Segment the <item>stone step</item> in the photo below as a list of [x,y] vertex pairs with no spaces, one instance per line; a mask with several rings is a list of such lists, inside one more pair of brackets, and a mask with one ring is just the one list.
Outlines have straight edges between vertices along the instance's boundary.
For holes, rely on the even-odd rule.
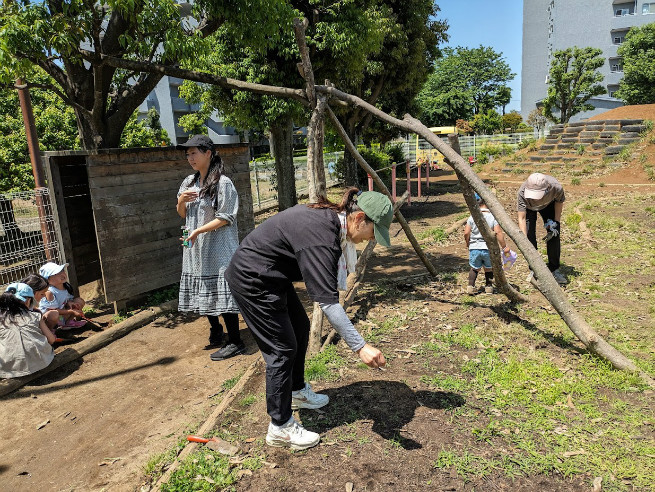
[[588,144],[596,142],[597,138],[595,137],[581,137],[580,140],[581,144],[582,143]]
[[585,127],[585,131],[599,131],[603,130],[605,124],[601,123],[593,122],[593,125],[592,123],[588,123]]
[[630,132],[624,131],[620,134],[620,138],[634,138],[639,139],[640,137],[640,133],[638,132]]
[[621,128],[620,125],[616,124],[605,124],[604,129],[604,131],[620,131]]
[[579,138],[577,137],[563,137],[561,140],[561,142],[566,143],[577,143],[579,142]]
[[605,154],[608,155],[614,155],[618,154],[622,150],[624,146],[622,145],[610,145],[612,146],[608,146],[605,150]]
[[559,143],[557,146],[558,151],[559,150],[564,149],[571,149],[573,148],[573,144],[571,143]]
[[580,159],[573,157],[566,157],[568,158],[564,158],[561,160],[565,163],[574,163],[578,161]]
[[564,131],[564,134],[578,134],[585,129],[584,128],[584,127],[579,126],[577,127],[566,127]]
[[634,142],[637,142],[641,139],[637,138],[621,138],[620,140],[619,138],[618,145],[626,146]]
[[530,161],[535,162],[543,162],[545,159],[545,157],[543,156],[529,156]]
[[551,143],[545,143],[540,146],[540,150],[549,151],[555,149],[556,145],[557,144]]
[[614,131],[608,131],[606,130],[599,133],[600,138],[612,138],[615,136],[620,134],[620,132],[618,130]]
[[599,131],[595,131],[585,130],[581,132],[580,133],[580,137],[596,137],[600,136],[600,132]]
[[597,150],[599,149],[603,149],[609,145],[610,145],[611,142],[597,142],[592,144],[592,148]]
[[643,123],[643,120],[639,119],[621,119],[623,120],[618,120],[618,122],[621,126],[622,128],[629,125],[638,125]]
[[646,125],[640,124],[636,124],[632,125],[625,125],[620,129],[624,132],[634,132],[638,134],[646,130],[647,129]]

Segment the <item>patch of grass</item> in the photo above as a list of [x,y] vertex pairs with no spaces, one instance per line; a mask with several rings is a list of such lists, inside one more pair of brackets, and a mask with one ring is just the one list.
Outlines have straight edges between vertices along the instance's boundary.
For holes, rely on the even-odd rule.
[[600,182],[599,184],[599,188],[600,186],[601,188],[606,186],[607,185],[603,182]]
[[178,298],[179,294],[179,283],[171,286],[155,290],[149,294],[146,300],[146,306],[156,306],[168,301]]
[[434,227],[436,228],[431,228],[421,232],[418,236],[421,240],[425,239],[429,239],[431,242],[440,243],[446,240],[448,236],[443,228],[439,227]]
[[474,455],[465,450],[461,455],[449,450],[440,451],[436,461],[435,460],[432,467],[440,469],[454,468],[457,474],[466,481],[470,481],[474,477],[479,478],[483,478],[493,473],[499,466],[498,462]]
[[578,155],[583,155],[585,151],[586,147],[584,146],[586,145],[580,144],[576,146],[576,151]]
[[168,481],[160,487],[163,492],[200,491],[209,491],[222,490],[238,481],[237,474],[240,469],[258,470],[262,465],[262,459],[258,457],[250,457],[236,467],[232,467],[227,456],[210,450],[204,449],[188,456],[173,473]]
[[112,320],[113,324],[117,324],[126,320],[134,315],[134,311],[119,311],[119,313],[112,316]]
[[370,327],[366,337],[367,341],[374,343],[379,343],[384,336],[394,331],[401,326],[406,320],[407,316],[396,315],[388,318],[380,322],[376,322]]
[[338,353],[336,345],[331,345],[323,351],[315,355],[307,360],[305,366],[305,379],[309,381],[330,381],[338,379],[338,368],[345,365],[345,360]]
[[581,184],[581,180],[579,178],[575,177],[571,179],[571,185],[572,185],[576,186]]
[[95,308],[89,305],[84,305],[86,306],[83,306],[82,310],[85,315],[91,315],[96,314],[96,312]]
[[485,339],[478,332],[475,325],[471,323],[463,324],[458,330],[451,330],[445,333],[434,333],[433,338],[447,343],[451,345],[457,345],[469,349],[473,348],[482,344]]
[[253,404],[257,401],[257,397],[253,394],[249,394],[244,397],[239,401],[239,405],[243,407],[247,407],[252,405]]
[[241,373],[239,375],[224,381],[221,386],[222,387],[224,391],[228,391],[234,387],[238,382],[241,377]]

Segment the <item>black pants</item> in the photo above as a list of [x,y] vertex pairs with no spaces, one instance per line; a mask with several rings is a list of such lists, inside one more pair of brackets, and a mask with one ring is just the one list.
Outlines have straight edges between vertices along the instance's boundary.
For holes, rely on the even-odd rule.
[[291,400],[292,391],[303,389],[305,385],[304,376],[305,357],[309,338],[310,321],[294,289],[290,287],[280,300],[271,301],[266,295],[258,296],[247,296],[232,289],[232,294],[239,307],[242,316],[256,341],[266,363],[266,391],[267,411],[274,425],[284,425],[292,417]]
[[[560,223],[556,221],[558,234],[546,243],[548,260],[548,267],[550,271],[556,271],[560,266],[561,245],[560,234]],[[537,211],[526,209],[526,215],[527,237],[536,249],[538,249],[536,236],[537,222]],[[553,201],[546,207],[538,211],[543,220],[544,224],[550,219],[555,221],[555,202]]]
[[[232,343],[237,344],[241,342],[239,330],[238,314],[234,313],[223,313],[222,315],[228,335],[228,343]],[[210,325],[210,342],[219,342],[222,336],[223,329],[218,316],[207,315]]]

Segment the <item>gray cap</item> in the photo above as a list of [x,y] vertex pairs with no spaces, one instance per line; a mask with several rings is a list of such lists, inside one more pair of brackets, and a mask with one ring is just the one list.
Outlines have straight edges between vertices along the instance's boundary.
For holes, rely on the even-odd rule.
[[179,144],[175,147],[179,150],[184,150],[191,147],[203,147],[207,148],[212,149],[214,148],[214,144],[210,137],[206,135],[194,135],[189,138],[186,143]]

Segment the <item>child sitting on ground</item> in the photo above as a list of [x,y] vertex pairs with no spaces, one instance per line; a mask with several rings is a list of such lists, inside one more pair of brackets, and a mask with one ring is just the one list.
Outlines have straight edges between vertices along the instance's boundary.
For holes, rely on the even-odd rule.
[[55,336],[46,325],[45,320],[40,312],[32,311],[35,295],[31,287],[24,283],[11,283],[4,294],[0,295],[0,378],[11,378],[28,375],[42,369],[50,364],[54,357],[54,352],[51,346],[55,341]]
[[82,318],[84,315],[82,309],[85,304],[84,300],[78,297],[74,297],[72,293],[72,287],[68,283],[65,268],[68,264],[60,265],[49,262],[40,267],[39,273],[49,282],[49,287],[44,298],[40,300],[39,308],[44,315],[48,327],[53,330],[59,325],[62,328],[66,329],[82,327],[86,324],[85,320],[76,321],[75,317]]
[[[493,274],[491,260],[488,248],[481,234],[474,221],[472,216],[469,216],[464,231],[464,235],[465,241],[469,250],[469,263],[471,268],[469,272],[468,280],[467,293],[470,294],[476,293],[475,283],[480,270],[484,267],[485,277],[485,293],[493,293]],[[495,232],[497,241],[502,249],[504,255],[510,254],[510,248],[506,244],[503,231],[498,223],[487,207],[483,199],[476,192],[475,197],[478,203],[483,216],[489,226],[489,228]]]

